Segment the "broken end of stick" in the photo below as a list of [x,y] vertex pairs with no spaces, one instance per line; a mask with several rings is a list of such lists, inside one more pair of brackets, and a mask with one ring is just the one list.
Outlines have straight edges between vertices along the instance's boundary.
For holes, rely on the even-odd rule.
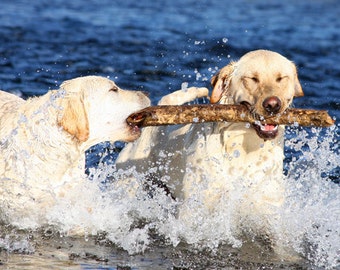
[[130,114],[126,120],[127,124],[131,126],[134,126],[143,127],[145,119],[147,118],[148,114],[149,113],[142,110],[140,111]]
[[289,109],[287,112],[289,116],[287,117],[288,123],[284,123],[286,124],[294,124],[296,123],[301,126],[306,126],[325,127],[329,127],[335,124],[335,119],[334,119],[330,116],[326,110],[322,110],[302,109]]
[[330,116],[326,110],[321,110],[319,111],[315,110],[315,114],[313,118],[312,116],[312,121],[313,119],[311,126],[325,127],[329,127],[335,124],[335,119],[334,119]]
[[334,119],[328,115],[328,114],[327,112],[327,117],[325,121],[325,126],[328,127],[329,127],[335,124],[335,119]]

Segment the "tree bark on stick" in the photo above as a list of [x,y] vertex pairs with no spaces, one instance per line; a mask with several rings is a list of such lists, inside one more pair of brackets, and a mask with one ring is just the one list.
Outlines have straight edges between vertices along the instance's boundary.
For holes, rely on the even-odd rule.
[[314,126],[319,127],[328,127],[334,124],[335,122],[325,110],[300,109],[294,108],[287,109],[286,111],[279,115],[275,115],[266,117],[260,117],[250,113],[248,109],[242,105],[202,104],[204,105],[177,105],[151,106],[130,115],[127,119],[127,123],[131,125],[136,125],[140,127],[150,126],[171,125],[194,123],[213,122],[246,122],[251,123],[260,122],[264,124],[281,125]]

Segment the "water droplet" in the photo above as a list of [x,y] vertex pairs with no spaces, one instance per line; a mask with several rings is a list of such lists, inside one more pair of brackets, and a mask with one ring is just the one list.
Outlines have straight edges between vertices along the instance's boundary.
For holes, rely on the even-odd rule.
[[240,152],[237,150],[236,149],[233,153],[233,157],[238,158],[240,156]]
[[181,85],[181,90],[186,92],[188,88],[188,82],[183,82]]

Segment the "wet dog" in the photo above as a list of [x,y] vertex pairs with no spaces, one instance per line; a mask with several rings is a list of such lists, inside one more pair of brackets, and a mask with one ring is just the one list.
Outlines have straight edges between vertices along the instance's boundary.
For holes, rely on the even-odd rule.
[[0,199],[2,216],[10,216],[15,221],[15,216],[20,217],[36,213],[43,215],[60,198],[69,193],[78,194],[74,188],[77,184],[85,179],[85,151],[91,146],[104,141],[122,141],[129,142],[139,138],[140,130],[136,127],[132,128],[126,124],[125,118],[133,112],[150,105],[150,101],[142,92],[121,90],[113,81],[106,78],[97,76],[88,76],[72,79],[62,83],[59,90],[53,90],[42,96],[25,100],[6,92],[0,91]]
[[[130,144],[121,152],[116,164],[120,168],[135,166],[138,172],[152,171],[152,178],[160,180],[165,185],[172,196],[181,202],[179,210],[179,219],[188,220],[194,211],[203,211],[211,215],[222,205],[234,200],[233,206],[236,210],[237,215],[235,228],[247,219],[260,220],[264,228],[268,216],[272,215],[284,202],[285,190],[283,179],[284,137],[284,126],[220,122],[216,123],[191,124],[183,126],[159,127],[148,127],[143,130],[140,138],[135,142]],[[213,90],[210,99],[210,103],[233,104],[244,104],[259,120],[263,117],[281,114],[290,106],[294,97],[302,96],[303,92],[297,74],[296,66],[285,57],[275,52],[264,50],[257,50],[246,54],[236,62],[232,62],[220,70],[211,80]],[[195,89],[186,92],[180,91],[175,92],[165,97],[160,101],[161,105],[181,104],[188,101],[192,97],[203,96],[208,92],[201,89],[195,94]],[[200,205],[199,210],[192,206],[192,202]]]

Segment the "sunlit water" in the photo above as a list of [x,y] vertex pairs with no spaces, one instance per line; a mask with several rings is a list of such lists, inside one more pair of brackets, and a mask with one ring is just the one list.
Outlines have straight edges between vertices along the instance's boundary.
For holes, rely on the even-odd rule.
[[[163,95],[180,88],[182,83],[198,86],[209,86],[209,79],[219,68],[248,51],[259,48],[268,48],[282,53],[297,64],[305,96],[294,101],[295,107],[327,109],[333,117],[340,118],[339,52],[340,44],[338,15],[340,11],[338,1],[275,1],[265,4],[260,1],[233,1],[223,4],[219,1],[161,1],[154,3],[147,1],[128,1],[115,5],[110,1],[88,1],[86,5],[77,1],[38,1],[28,4],[24,1],[1,1],[0,41],[1,89],[19,94],[25,97],[44,93],[69,78],[91,74],[109,76],[122,87],[148,90],[154,103]],[[326,129],[291,127],[286,130],[284,175],[287,184],[286,201],[276,218],[270,221],[273,234],[284,248],[302,259],[295,262],[284,260],[273,253],[252,229],[260,224],[261,220],[248,220],[238,227],[231,221],[238,217],[237,206],[242,190],[235,191],[229,200],[220,202],[214,215],[208,216],[194,204],[191,222],[184,222],[176,217],[176,212],[181,203],[171,199],[160,190],[156,190],[152,195],[140,188],[144,175],[134,175],[138,181],[121,185],[126,175],[135,174],[133,170],[123,172],[115,170],[114,161],[122,145],[103,144],[90,150],[87,156],[87,172],[91,179],[79,187],[79,196],[77,202],[65,197],[47,216],[48,224],[41,224],[33,218],[0,225],[0,264],[11,269],[95,269],[101,267],[105,269],[260,269],[334,269],[339,268],[340,249],[339,124]],[[138,192],[133,198],[129,195],[130,185],[136,185]]]

